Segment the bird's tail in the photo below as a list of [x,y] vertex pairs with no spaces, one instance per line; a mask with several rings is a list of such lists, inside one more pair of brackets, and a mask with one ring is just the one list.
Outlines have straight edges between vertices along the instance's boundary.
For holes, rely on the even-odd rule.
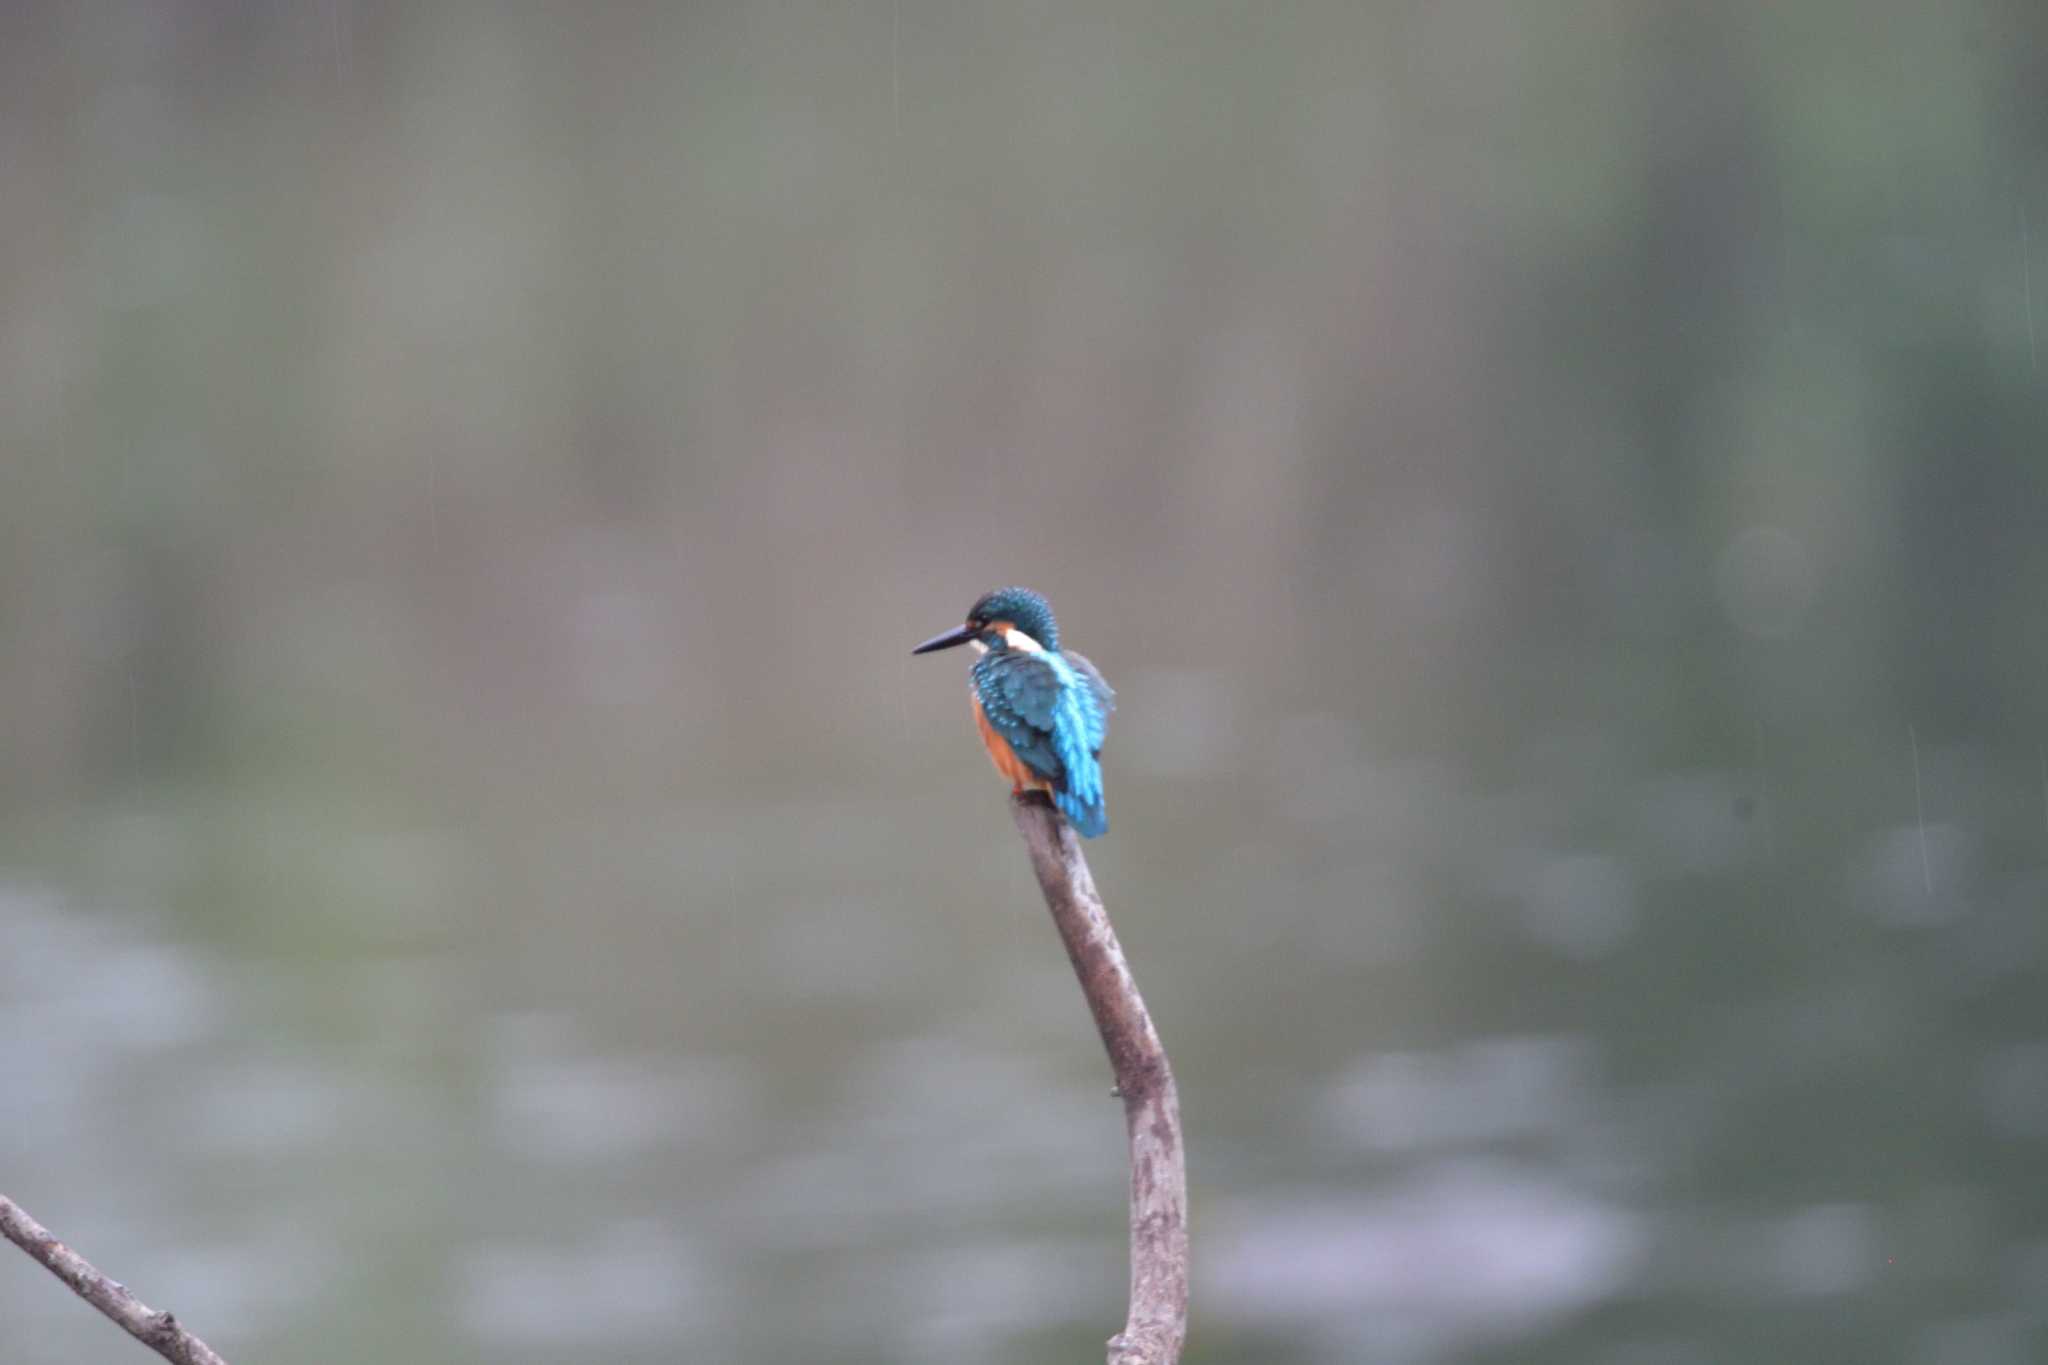
[[1075,830],[1085,838],[1099,837],[1107,832],[1108,826],[1106,811],[1106,803],[1099,798],[1091,803],[1084,803],[1068,792],[1057,792],[1055,796],[1055,803]]
[[1104,834],[1108,829],[1101,771],[1095,755],[1101,731],[1101,715],[1092,700],[1085,700],[1077,675],[1062,660],[1058,668],[1064,671],[1054,713],[1053,744],[1064,773],[1054,800],[1075,830],[1084,837],[1091,838]]

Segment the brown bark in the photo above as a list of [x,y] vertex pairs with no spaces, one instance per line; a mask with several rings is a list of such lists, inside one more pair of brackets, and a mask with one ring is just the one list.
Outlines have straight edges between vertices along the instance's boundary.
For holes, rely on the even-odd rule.
[[0,1195],[0,1233],[52,1272],[82,1298],[138,1340],[176,1365],[226,1365],[222,1358],[189,1331],[168,1311],[154,1311],[134,1297],[123,1285],[111,1279],[61,1241],[4,1195]]
[[1021,793],[1013,797],[1013,817],[1110,1059],[1125,1113],[1130,1155],[1130,1294],[1126,1326],[1109,1341],[1108,1365],[1176,1365],[1185,1341],[1189,1279],[1185,1165],[1177,1093],[1169,1062],[1098,894],[1077,836],[1040,793]]

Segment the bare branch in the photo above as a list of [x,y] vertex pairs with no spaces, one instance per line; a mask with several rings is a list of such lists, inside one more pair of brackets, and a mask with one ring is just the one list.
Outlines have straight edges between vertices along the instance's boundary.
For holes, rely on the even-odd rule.
[[80,1296],[138,1340],[177,1365],[227,1365],[217,1353],[183,1327],[169,1311],[153,1311],[134,1297],[123,1285],[112,1280],[62,1242],[6,1196],[0,1194],[0,1233],[53,1273]]
[[1076,835],[1039,792],[1014,796],[1013,816],[1031,857],[1034,870],[1110,1058],[1125,1112],[1130,1154],[1130,1295],[1126,1326],[1109,1342],[1108,1365],[1177,1365],[1185,1339],[1189,1277],[1185,1165],[1176,1087],[1169,1062],[1101,901]]

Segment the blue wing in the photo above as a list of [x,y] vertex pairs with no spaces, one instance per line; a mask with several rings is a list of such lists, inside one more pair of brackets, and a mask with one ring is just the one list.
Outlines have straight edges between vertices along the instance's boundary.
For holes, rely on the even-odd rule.
[[1085,707],[1091,750],[1098,755],[1106,739],[1107,719],[1115,708],[1115,693],[1098,669],[1085,656],[1066,650],[1062,656],[1078,676],[1088,692],[1093,704]]
[[1107,718],[1114,705],[1114,693],[1091,663],[1079,655],[998,651],[983,656],[974,666],[973,677],[986,718],[1024,763],[1051,783],[1055,802],[1080,834],[1091,838],[1107,831],[1107,821],[1098,755],[1106,736]]

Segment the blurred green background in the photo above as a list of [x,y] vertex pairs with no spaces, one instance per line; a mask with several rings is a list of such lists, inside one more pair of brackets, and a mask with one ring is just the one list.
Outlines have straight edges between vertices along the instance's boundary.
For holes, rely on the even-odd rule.
[[[2007,2],[1118,4],[274,5],[15,3],[0,16],[0,1188],[239,1362],[1061,1362],[1094,1359],[1123,1314],[1123,1146],[1106,1067],[966,713],[961,660],[906,655],[998,582],[1042,588],[1122,698],[1106,756],[1113,832],[1089,852],[1181,1075],[1197,1218],[1193,1363],[2029,1362],[2048,1359],[2048,388],[2048,6]],[[22,1257],[0,1257],[0,1355],[31,1365],[141,1354]]]

